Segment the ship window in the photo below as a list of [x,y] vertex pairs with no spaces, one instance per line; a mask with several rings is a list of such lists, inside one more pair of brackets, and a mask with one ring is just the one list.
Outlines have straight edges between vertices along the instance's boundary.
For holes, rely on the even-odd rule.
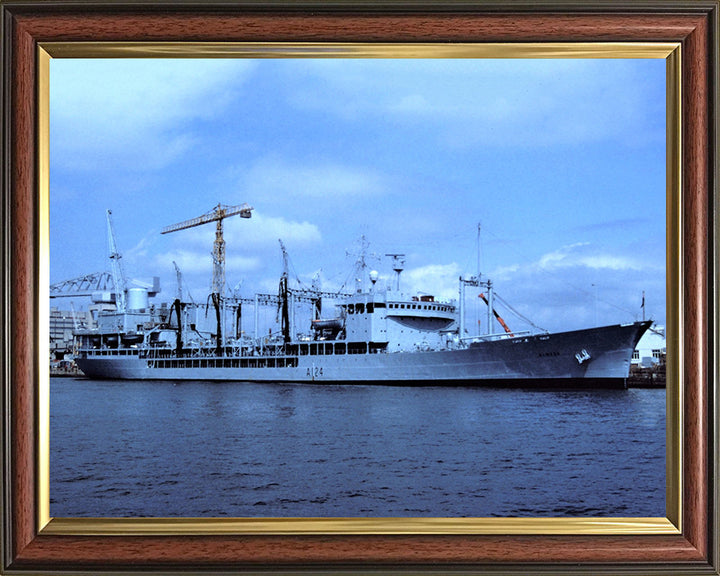
[[353,304],[349,304],[348,307],[348,312],[349,314],[353,314],[355,310],[355,309]]
[[356,305],[356,312],[360,314],[364,312],[364,304],[360,303],[359,303],[357,304]]
[[369,313],[373,313],[374,311],[374,304],[372,303],[368,303],[367,306],[367,312]]

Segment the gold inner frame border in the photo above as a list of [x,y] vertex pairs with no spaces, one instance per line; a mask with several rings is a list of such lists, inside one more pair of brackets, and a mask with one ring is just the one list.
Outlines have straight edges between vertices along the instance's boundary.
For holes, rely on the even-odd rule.
[[[681,283],[682,274],[681,57],[681,43],[623,42],[557,43],[455,43],[451,44],[331,43],[51,42],[38,45],[37,77],[38,135],[37,165],[39,209],[38,268],[38,370],[37,523],[39,533],[45,535],[83,535],[94,536],[127,535],[398,535],[621,535],[680,534],[682,530],[682,432],[683,384],[681,379],[683,359],[680,336],[683,318]],[[666,291],[668,347],[666,401],[666,518],[623,518],[616,517],[582,518],[229,518],[56,518],[50,517],[49,454],[49,371],[43,359],[49,356],[49,137],[50,62],[52,58],[495,58],[661,58],[666,60]]]

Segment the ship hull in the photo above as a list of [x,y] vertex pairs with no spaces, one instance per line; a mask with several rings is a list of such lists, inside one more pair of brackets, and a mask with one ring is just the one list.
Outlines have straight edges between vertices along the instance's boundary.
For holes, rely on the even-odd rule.
[[647,321],[632,324],[611,326],[558,333],[509,338],[473,343],[464,349],[391,353],[382,351],[360,354],[324,354],[243,358],[227,357],[148,359],[137,350],[90,353],[76,360],[79,367],[88,377],[97,379],[188,380],[214,381],[408,385],[523,386],[543,387],[550,386],[625,387],[633,351],[640,337],[650,325]]

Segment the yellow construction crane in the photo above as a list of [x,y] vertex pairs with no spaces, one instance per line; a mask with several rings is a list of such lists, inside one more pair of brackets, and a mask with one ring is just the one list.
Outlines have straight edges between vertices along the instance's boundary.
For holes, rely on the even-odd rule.
[[[223,297],[225,284],[225,242],[223,236],[223,219],[239,214],[243,218],[251,218],[252,207],[245,203],[237,206],[230,206],[219,204],[211,211],[198,217],[176,224],[168,226],[162,229],[160,233],[165,234],[201,225],[212,222],[216,222],[216,234],[213,249],[213,270],[212,291],[211,295],[217,318],[216,346],[217,354],[221,356],[223,347],[221,302]],[[178,327],[178,354],[182,354],[180,335],[181,327]]]
[[213,274],[212,293],[222,295],[224,291],[225,281],[225,242],[223,238],[223,219],[239,214],[243,218],[250,218],[253,208],[245,203],[237,206],[230,206],[219,204],[211,211],[198,217],[176,224],[168,226],[162,229],[161,233],[165,234],[201,225],[212,222],[216,222],[216,235],[213,247]]

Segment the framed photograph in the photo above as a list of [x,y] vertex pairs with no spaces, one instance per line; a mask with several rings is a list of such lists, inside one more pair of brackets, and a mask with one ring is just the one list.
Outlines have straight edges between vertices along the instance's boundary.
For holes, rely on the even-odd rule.
[[[716,308],[717,2],[667,2],[658,6],[580,3],[392,4],[20,2],[3,2],[3,390],[3,569],[10,573],[67,572],[423,572],[718,573]],[[470,387],[463,357],[491,349],[504,360],[487,387]],[[93,301],[87,311],[72,304],[72,345],[55,335],[59,298],[82,293]],[[630,353],[647,329],[667,337],[667,348],[633,358],[637,387],[627,388]],[[253,370],[253,384],[222,384],[237,369]],[[50,377],[73,368],[71,357],[91,380]],[[533,351],[532,373],[517,360]],[[625,353],[622,375],[609,365]],[[655,385],[660,365],[667,384]]]

